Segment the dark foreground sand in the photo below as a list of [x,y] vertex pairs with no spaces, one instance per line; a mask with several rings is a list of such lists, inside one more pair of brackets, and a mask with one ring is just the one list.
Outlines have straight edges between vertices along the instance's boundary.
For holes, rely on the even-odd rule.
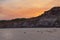
[[0,29],[0,40],[60,40],[60,28],[15,28],[17,29],[13,28],[15,29]]

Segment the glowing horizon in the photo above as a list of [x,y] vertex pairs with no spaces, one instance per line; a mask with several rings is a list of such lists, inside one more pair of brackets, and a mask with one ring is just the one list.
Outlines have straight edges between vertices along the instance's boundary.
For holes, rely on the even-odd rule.
[[26,18],[35,17],[42,14],[43,12],[55,6],[60,6],[60,0],[0,0],[0,20],[4,20],[18,18]]

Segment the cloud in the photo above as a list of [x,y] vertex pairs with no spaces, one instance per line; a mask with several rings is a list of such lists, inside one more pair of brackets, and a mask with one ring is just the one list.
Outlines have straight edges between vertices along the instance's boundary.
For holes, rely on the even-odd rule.
[[34,17],[40,15],[40,13],[41,13],[46,10],[54,6],[56,6],[60,5],[60,0],[4,0],[2,1],[0,0],[0,9],[1,7],[0,12],[0,19],[9,19],[16,18],[20,17],[18,18],[25,17]]
[[42,0],[5,0],[3,3],[4,6],[12,7],[16,7],[14,6],[19,7],[24,7],[28,8],[35,7],[40,7],[38,8],[43,7],[47,4],[53,0],[44,0],[46,1]]
[[40,13],[44,11],[44,9],[34,8],[29,8],[29,9],[17,10],[12,10],[14,11],[3,9],[1,10],[3,10],[1,14],[0,12],[0,14],[4,15],[4,18],[3,15],[0,19],[2,18],[5,19],[10,19],[19,18],[24,17],[22,18],[27,17],[25,18],[31,17],[35,17],[39,15],[40,15]]

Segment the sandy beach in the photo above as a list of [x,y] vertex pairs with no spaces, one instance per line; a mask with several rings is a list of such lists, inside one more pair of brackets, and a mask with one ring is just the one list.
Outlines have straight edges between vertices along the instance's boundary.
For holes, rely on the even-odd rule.
[[60,28],[11,28],[13,29],[9,28],[7,29],[0,29],[0,40],[60,40]]

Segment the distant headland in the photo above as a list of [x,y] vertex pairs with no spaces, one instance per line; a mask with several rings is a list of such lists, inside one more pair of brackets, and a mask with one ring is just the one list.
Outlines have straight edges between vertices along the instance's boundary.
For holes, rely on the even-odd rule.
[[54,7],[50,9],[51,10],[46,11],[41,15],[37,17],[29,18],[18,18],[10,20],[0,20],[0,28],[60,28],[60,7]]

